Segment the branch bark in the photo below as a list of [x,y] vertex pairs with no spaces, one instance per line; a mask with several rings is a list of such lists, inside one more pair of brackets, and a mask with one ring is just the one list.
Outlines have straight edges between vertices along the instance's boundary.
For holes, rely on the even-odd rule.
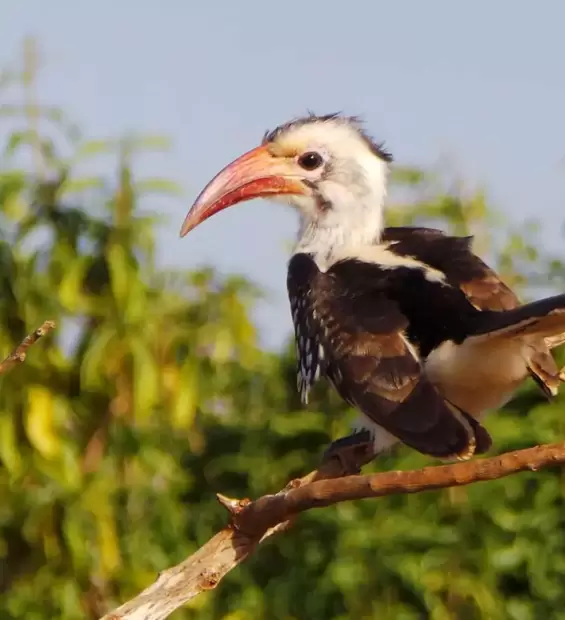
[[341,477],[338,464],[331,462],[301,479],[291,481],[279,494],[262,496],[255,501],[231,499],[223,496],[217,498],[230,514],[230,523],[207,542],[195,553],[179,564],[162,572],[154,583],[130,601],[104,616],[101,620],[161,620],[202,592],[215,588],[226,574],[250,556],[263,541],[275,534],[288,528],[299,513],[349,500],[381,497],[386,495],[415,493],[497,479],[528,470],[534,471],[554,465],[565,464],[565,441],[504,454],[486,459],[480,459],[411,471],[394,471],[374,474]]
[[20,364],[25,361],[28,349],[42,337],[46,335],[55,328],[55,323],[52,321],[45,321],[39,328],[24,338],[24,339],[0,364],[0,375],[4,374],[10,370],[15,366]]

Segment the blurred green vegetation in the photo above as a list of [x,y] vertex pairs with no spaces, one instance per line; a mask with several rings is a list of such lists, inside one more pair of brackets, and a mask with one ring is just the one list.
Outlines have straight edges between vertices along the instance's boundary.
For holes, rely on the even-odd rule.
[[[0,354],[4,355],[45,319],[56,319],[60,329],[33,348],[26,363],[0,379],[0,619],[95,619],[152,582],[158,571],[186,557],[224,524],[226,516],[214,499],[214,492],[254,497],[280,488],[289,479],[312,469],[329,440],[348,430],[343,405],[325,385],[317,387],[311,407],[303,410],[296,395],[293,344],[281,353],[260,350],[250,313],[261,292],[242,278],[219,276],[213,269],[165,271],[154,262],[154,235],[157,219],[140,207],[145,195],[178,191],[170,179],[139,179],[131,160],[141,152],[165,148],[168,142],[160,136],[131,136],[111,141],[86,139],[58,108],[38,106],[34,99],[34,54],[28,45],[22,69],[0,75]],[[565,482],[560,467],[465,488],[339,505],[302,516],[292,531],[269,542],[249,562],[231,573],[216,591],[202,595],[171,618],[209,620],[358,620],[456,620],[565,618]],[[542,254],[530,227],[514,229],[494,212],[483,191],[454,189],[433,172],[405,168],[394,171],[395,207],[389,211],[389,223],[426,223],[464,234],[476,234],[476,249],[499,267],[508,282],[525,294],[538,284],[562,289],[565,270],[559,258]],[[557,440],[565,435],[564,395],[549,405],[529,383],[504,411],[487,419],[498,452]],[[382,469],[419,467],[427,459],[401,448],[373,466]],[[80,166],[96,156],[101,173],[85,178]]]

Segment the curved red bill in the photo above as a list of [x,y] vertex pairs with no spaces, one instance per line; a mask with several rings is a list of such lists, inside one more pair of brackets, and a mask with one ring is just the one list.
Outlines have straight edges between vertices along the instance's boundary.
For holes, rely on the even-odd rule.
[[204,221],[220,211],[241,202],[270,195],[293,194],[304,194],[307,190],[296,170],[294,160],[273,156],[266,146],[260,146],[246,153],[227,166],[210,181],[200,194],[189,211],[183,223],[180,233],[181,238]]

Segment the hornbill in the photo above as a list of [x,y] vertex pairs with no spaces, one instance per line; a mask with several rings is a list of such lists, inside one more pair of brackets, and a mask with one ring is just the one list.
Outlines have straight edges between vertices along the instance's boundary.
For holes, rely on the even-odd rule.
[[368,136],[358,119],[335,114],[323,116],[312,115],[288,122],[265,134],[262,143],[224,168],[201,192],[184,220],[181,237],[211,216],[232,205],[258,197],[272,197],[296,207],[301,218],[298,239],[289,263],[287,282],[298,357],[298,388],[305,404],[311,387],[322,375],[330,381],[342,398],[361,413],[350,436],[333,441],[325,456],[337,456],[346,471],[354,471],[378,453],[399,441],[422,453],[443,459],[464,460],[488,450],[492,440],[479,420],[486,411],[503,405],[526,377],[532,375],[548,396],[556,394],[561,376],[548,349],[565,341],[565,294],[521,305],[514,294],[470,249],[471,238],[452,237],[430,228],[384,228],[383,217],[390,153]]

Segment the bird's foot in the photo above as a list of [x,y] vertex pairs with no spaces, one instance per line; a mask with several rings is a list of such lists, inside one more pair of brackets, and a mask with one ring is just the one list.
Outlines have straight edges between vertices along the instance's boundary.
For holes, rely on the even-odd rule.
[[343,471],[342,475],[353,475],[358,474],[363,466],[371,461],[375,456],[374,444],[373,437],[369,430],[364,429],[347,436],[338,439],[331,443],[324,453],[322,459],[322,463],[326,463],[333,459],[337,459],[341,466]]

